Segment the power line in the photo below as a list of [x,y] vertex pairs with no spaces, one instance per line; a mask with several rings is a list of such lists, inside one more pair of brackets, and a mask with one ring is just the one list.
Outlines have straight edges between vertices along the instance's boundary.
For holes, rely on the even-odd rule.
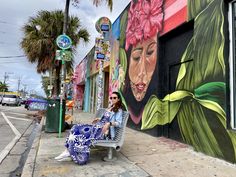
[[26,55],[19,55],[15,56],[0,56],[0,58],[17,58],[26,57]]
[[1,20],[0,19],[0,23],[5,24],[17,26],[19,26],[19,25],[11,23]]
[[0,65],[5,64],[9,64],[10,63],[14,64],[19,63],[24,63],[28,61],[11,61],[9,62],[0,62]]
[[7,59],[0,59],[0,63],[3,62],[11,62],[20,61],[24,61],[26,59],[24,58],[16,58],[18,59],[14,58],[11,58]]
[[11,35],[18,35],[18,34],[14,32],[12,34],[12,30],[10,33],[5,31],[0,31],[0,34],[8,35],[13,37],[15,37]]
[[9,43],[0,41],[0,44],[7,45],[15,45],[17,43]]

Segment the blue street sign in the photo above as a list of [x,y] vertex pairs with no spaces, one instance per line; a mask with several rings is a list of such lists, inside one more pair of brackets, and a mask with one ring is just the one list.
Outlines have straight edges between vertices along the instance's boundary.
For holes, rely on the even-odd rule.
[[57,46],[61,49],[65,50],[70,48],[72,44],[72,41],[69,36],[65,35],[59,35],[56,40]]

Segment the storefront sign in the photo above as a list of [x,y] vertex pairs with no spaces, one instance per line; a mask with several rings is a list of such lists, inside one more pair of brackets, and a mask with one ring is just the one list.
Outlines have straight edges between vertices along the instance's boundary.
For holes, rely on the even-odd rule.
[[95,60],[102,60],[109,61],[111,53],[111,51],[110,42],[108,41],[104,41],[104,39],[102,38],[96,38],[95,43],[95,57],[94,55]]

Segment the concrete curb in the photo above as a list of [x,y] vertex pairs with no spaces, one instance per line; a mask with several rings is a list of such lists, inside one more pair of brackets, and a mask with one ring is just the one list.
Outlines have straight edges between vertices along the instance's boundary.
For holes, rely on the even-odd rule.
[[33,176],[33,173],[34,171],[36,158],[39,146],[39,144],[41,136],[42,127],[44,122],[45,117],[42,117],[41,121],[38,127],[36,127],[37,129],[36,128],[36,133],[35,138],[29,153],[27,157],[27,159],[24,165],[22,172],[21,177],[29,177]]

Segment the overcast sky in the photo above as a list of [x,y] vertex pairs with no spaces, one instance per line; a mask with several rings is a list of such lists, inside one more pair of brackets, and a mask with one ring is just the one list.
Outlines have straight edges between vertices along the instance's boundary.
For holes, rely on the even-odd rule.
[[[0,81],[3,82],[5,73],[9,76],[6,82],[10,87],[10,90],[16,91],[18,87],[18,82],[20,79],[20,89],[23,89],[25,85],[27,91],[36,93],[41,95],[45,95],[41,87],[41,75],[36,73],[36,65],[29,63],[25,57],[4,58],[2,57],[20,56],[24,54],[19,45],[23,35],[22,30],[22,26],[28,21],[29,17],[32,17],[36,15],[38,11],[43,10],[50,10],[50,11],[59,9],[64,10],[65,0],[10,0],[8,1],[4,0],[0,0],[0,70]],[[94,7],[91,0],[81,0],[78,8],[74,7],[71,2],[70,8],[69,15],[74,15],[80,18],[82,26],[86,28],[89,32],[91,36],[88,44],[81,43],[77,50],[77,54],[75,60],[75,65],[79,63],[84,57],[92,47],[94,45],[95,37],[99,36],[95,29],[95,23],[99,18],[103,16],[107,16],[113,22],[119,15],[131,0],[113,0],[114,2],[113,10],[111,13],[108,8],[105,4],[99,7]]]

